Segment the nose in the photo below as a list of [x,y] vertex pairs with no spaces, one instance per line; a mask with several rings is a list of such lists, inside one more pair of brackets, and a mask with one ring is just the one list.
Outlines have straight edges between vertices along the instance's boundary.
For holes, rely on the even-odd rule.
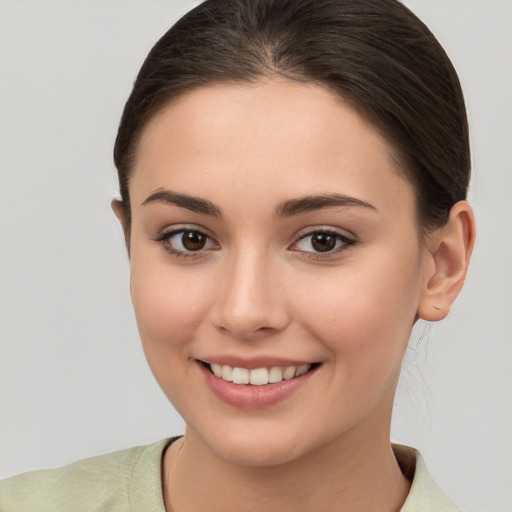
[[287,327],[291,319],[291,313],[286,298],[285,288],[276,264],[271,262],[271,258],[255,252],[238,256],[224,269],[218,292],[218,299],[214,307],[213,322],[218,329],[228,332],[237,339],[251,341],[280,332]]

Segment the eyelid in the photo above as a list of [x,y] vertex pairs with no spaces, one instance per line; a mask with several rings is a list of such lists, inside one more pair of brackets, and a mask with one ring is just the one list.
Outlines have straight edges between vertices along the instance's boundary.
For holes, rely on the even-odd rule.
[[178,223],[176,224],[171,224],[167,225],[160,229],[158,231],[152,238],[154,241],[158,241],[159,239],[166,238],[173,234],[184,231],[196,231],[206,236],[211,239],[216,241],[216,237],[212,234],[210,230],[198,224],[192,224],[184,223],[182,224]]
[[349,230],[334,226],[325,224],[321,224],[319,225],[310,225],[300,229],[295,235],[295,239],[298,240],[312,234],[319,233],[328,233],[338,235],[343,238],[356,241],[357,240],[357,236]]
[[[213,236],[209,234],[207,230],[197,225],[183,224],[185,225],[174,225],[168,226],[159,231],[157,235],[151,238],[155,242],[161,245],[167,252],[176,257],[189,258],[194,258],[203,257],[213,250],[217,250],[220,246]],[[166,243],[174,236],[180,233],[184,233],[185,232],[197,232],[204,236],[216,246],[213,248],[200,249],[196,251],[185,251],[174,249]]]
[[[331,257],[358,243],[357,239],[354,234],[347,235],[346,231],[330,226],[312,226],[310,227],[304,228],[298,232],[293,243],[289,246],[289,250],[301,252],[317,259]],[[332,235],[340,239],[342,243],[341,246],[333,250],[324,252],[306,251],[294,248],[299,242],[316,234],[327,234]]]
[[[177,257],[203,257],[212,251],[220,249],[220,245],[215,238],[210,234],[208,230],[199,225],[181,224],[167,226],[158,232],[157,236],[151,237],[153,241],[160,244],[167,252]],[[332,257],[354,245],[359,242],[353,234],[347,234],[346,230],[342,230],[331,226],[309,226],[300,230],[294,237],[295,241],[287,249],[308,255],[311,258],[319,259]],[[176,235],[187,231],[198,232],[207,238],[215,246],[195,251],[189,250],[180,250],[172,248],[166,242],[171,238]],[[337,237],[341,242],[340,246],[328,251],[323,252],[319,251],[309,251],[296,248],[297,244],[301,241],[316,234],[328,234]]]

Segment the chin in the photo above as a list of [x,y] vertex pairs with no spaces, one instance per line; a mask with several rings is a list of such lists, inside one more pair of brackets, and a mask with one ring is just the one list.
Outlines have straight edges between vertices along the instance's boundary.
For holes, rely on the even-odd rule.
[[297,446],[287,446],[280,442],[271,443],[265,443],[255,442],[250,439],[240,443],[230,443],[225,446],[218,446],[218,455],[228,462],[238,465],[248,467],[266,467],[279,466],[290,462],[296,459],[300,456],[300,450],[297,450]]
[[302,435],[298,436],[290,432],[270,432],[266,429],[258,429],[252,428],[246,431],[234,428],[216,432],[207,432],[201,436],[203,444],[218,457],[232,464],[249,467],[268,467],[282,465],[301,457],[309,450],[302,444],[306,436]]

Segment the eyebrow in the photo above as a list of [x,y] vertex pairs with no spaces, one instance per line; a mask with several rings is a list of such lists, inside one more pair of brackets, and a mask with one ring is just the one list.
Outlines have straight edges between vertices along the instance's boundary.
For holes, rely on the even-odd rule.
[[377,211],[377,208],[369,203],[353,197],[341,194],[326,194],[322,195],[306,196],[301,198],[289,200],[282,203],[278,206],[275,212],[275,216],[285,217],[294,216],[325,208],[336,207],[352,207],[354,206],[368,208]]
[[144,206],[155,202],[158,203],[165,203],[170,204],[187,209],[196,213],[217,217],[221,217],[222,213],[220,209],[209,201],[201,198],[195,197],[185,194],[175,192],[168,190],[158,190],[145,199],[142,204]]
[[[313,211],[333,207],[352,207],[356,206],[371,209],[377,212],[377,208],[365,201],[349,196],[341,194],[325,194],[321,195],[307,196],[301,198],[288,200],[280,204],[275,210],[274,215],[278,217],[288,217],[307,213]],[[153,203],[165,203],[174,205],[201,214],[216,217],[222,217],[222,210],[211,202],[201,198],[168,190],[157,190],[142,202],[142,206]]]

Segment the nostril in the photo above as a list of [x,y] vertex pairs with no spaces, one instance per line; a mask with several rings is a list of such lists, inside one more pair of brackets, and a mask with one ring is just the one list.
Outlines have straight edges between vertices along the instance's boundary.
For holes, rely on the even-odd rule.
[[270,262],[264,259],[261,254],[242,252],[229,270],[229,275],[224,282],[219,282],[218,295],[211,312],[212,323],[221,331],[230,333],[233,337],[241,339],[256,339],[284,329],[289,324],[291,316],[288,310],[285,296],[278,292],[279,288],[274,278],[270,280],[269,275]]
[[217,323],[216,326],[219,330],[225,333],[228,333],[235,338],[241,340],[255,340],[270,336],[280,331],[283,327],[287,326],[285,322],[282,326],[276,324],[275,327],[267,325],[260,325],[264,322],[260,322],[256,319],[245,318],[245,319],[231,317],[231,318],[224,317],[222,322]]

